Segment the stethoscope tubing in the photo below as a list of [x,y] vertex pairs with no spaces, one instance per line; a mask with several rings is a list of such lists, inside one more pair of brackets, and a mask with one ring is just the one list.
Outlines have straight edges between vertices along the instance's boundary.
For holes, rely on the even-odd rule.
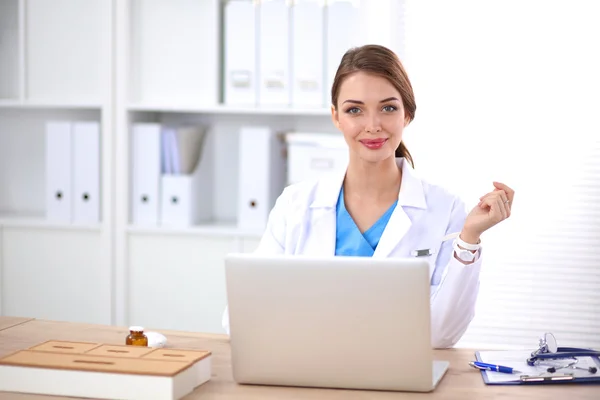
[[600,357],[600,351],[594,351],[596,350],[578,348],[564,347],[559,347],[556,352],[550,353],[540,353],[534,352],[531,357],[527,359],[527,364],[530,366],[534,366],[536,361],[538,360],[559,359],[570,358],[588,356],[593,356]]

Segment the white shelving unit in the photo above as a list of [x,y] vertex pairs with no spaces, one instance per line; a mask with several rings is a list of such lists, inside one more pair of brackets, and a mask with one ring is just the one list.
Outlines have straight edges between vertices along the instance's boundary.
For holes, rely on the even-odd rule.
[[[112,2],[104,0],[77,1],[67,0],[48,2],[44,0],[3,0],[0,4],[0,167],[0,314],[100,323],[111,323],[111,298],[112,232],[111,205],[113,181],[112,176],[112,126],[111,84]],[[52,120],[95,121],[101,125],[101,221],[96,224],[73,224],[50,222],[46,219],[45,188],[45,123]]]
[[262,231],[248,232],[237,229],[238,147],[238,132],[243,125],[265,125],[280,130],[334,131],[328,109],[300,109],[285,107],[270,107],[230,106],[222,103],[222,68],[220,35],[222,29],[221,2],[217,0],[194,2],[183,0],[164,2],[132,1],[120,4],[117,15],[122,24],[117,27],[118,36],[125,39],[118,42],[117,93],[118,171],[128,170],[131,163],[131,124],[138,122],[158,122],[162,124],[197,123],[208,127],[210,149],[213,154],[213,205],[211,222],[187,228],[139,227],[131,223],[131,174],[117,174],[117,230],[116,251],[117,281],[124,283],[117,286],[117,322],[196,331],[222,332],[221,319],[226,302],[223,257],[231,251],[252,251],[257,247]]
[[[335,132],[328,108],[259,107],[223,105],[222,1],[218,0],[52,0],[5,0],[0,3],[0,213],[0,314],[96,323],[135,324],[165,329],[221,332],[221,315],[226,303],[223,258],[228,252],[255,250],[262,232],[237,229],[238,133],[242,126],[260,125],[283,131]],[[211,220],[201,225],[177,228],[135,226],[132,222],[131,202],[132,184],[132,123],[149,121],[165,124],[198,123],[208,127],[207,145],[213,157],[213,177]],[[101,221],[97,224],[77,225],[46,221],[44,197],[45,179],[44,125],[48,120],[97,121],[101,124]],[[371,33],[368,41],[378,41]],[[380,25],[382,20],[370,19]]]

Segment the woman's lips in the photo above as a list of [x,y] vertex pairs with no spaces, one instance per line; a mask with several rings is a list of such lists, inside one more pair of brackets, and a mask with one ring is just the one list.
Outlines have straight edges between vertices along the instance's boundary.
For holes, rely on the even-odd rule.
[[370,149],[378,149],[382,147],[385,143],[388,140],[383,138],[382,139],[360,140],[361,143],[366,147]]

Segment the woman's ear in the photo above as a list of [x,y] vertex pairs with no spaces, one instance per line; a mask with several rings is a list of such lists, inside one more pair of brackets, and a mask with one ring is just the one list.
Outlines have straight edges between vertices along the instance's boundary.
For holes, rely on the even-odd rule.
[[407,127],[410,123],[411,121],[409,116],[405,116],[405,120],[404,127]]
[[334,105],[331,105],[331,114],[332,120],[335,126],[339,129],[340,129],[339,115],[337,110],[336,110]]

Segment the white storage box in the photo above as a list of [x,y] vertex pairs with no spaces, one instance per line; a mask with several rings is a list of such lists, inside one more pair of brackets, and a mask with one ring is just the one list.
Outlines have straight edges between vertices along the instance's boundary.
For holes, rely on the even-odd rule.
[[334,172],[344,173],[347,167],[349,159],[347,144],[341,134],[315,133],[289,133],[285,136],[288,148],[288,169],[287,183],[292,184],[302,181],[315,179],[320,177],[324,174]]
[[141,347],[121,345],[109,345],[94,343],[48,341],[32,348],[15,352],[0,359],[0,391],[105,399],[134,399],[177,400],[192,392],[196,387],[210,380],[211,376],[211,353],[207,351]]

